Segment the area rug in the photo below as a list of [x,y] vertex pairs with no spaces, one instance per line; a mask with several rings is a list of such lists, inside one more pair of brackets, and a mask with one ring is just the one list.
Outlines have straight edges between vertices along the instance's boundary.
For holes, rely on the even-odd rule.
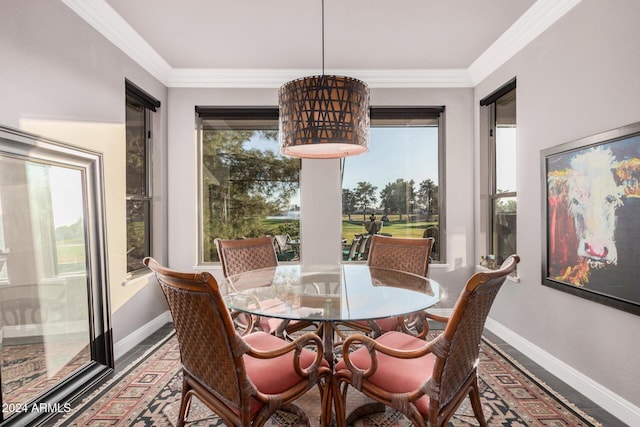
[[[51,341],[53,342],[12,345],[4,345],[0,350],[0,377],[2,381],[2,396],[3,410],[25,403],[42,393],[68,376],[90,360],[90,351],[88,346],[82,346],[83,342]],[[82,348],[76,354],[72,354],[74,348]],[[4,411],[7,416],[8,411]]]
[[[164,427],[174,426],[179,407],[181,388],[181,370],[178,345],[174,334],[170,333],[166,338],[139,359],[79,403],[70,412],[56,422],[55,426],[126,426],[141,427],[145,426]],[[482,405],[489,426],[532,427],[567,426],[602,426],[536,378],[492,343],[483,338],[479,371]],[[355,422],[354,427],[403,427],[411,425],[403,416],[390,408],[386,412],[363,417]],[[224,426],[223,422],[194,398],[189,417],[189,426],[199,427]],[[306,411],[314,426],[319,425],[319,397],[315,388],[295,403]],[[467,398],[448,426],[463,427],[478,426]],[[286,412],[277,412],[267,424],[272,427],[296,427],[304,425],[301,420]],[[349,390],[348,411],[364,403],[366,398],[355,390]]]

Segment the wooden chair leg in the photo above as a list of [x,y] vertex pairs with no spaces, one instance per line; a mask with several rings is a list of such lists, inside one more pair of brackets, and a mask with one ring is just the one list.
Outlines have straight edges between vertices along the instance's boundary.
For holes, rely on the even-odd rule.
[[481,427],[487,427],[487,424],[484,415],[480,398],[480,395],[477,377],[472,383],[471,388],[469,392],[469,396],[473,411],[476,418],[478,422]]
[[336,381],[332,381],[332,395],[334,404],[336,427],[346,427],[346,395],[348,388],[348,384],[343,382],[343,387],[341,391],[340,384]]
[[191,387],[188,381],[188,377],[185,376],[183,379],[183,385],[181,398],[181,402],[179,411],[177,423],[177,427],[184,427],[187,414],[189,412],[192,395],[191,391]]
[[333,394],[333,385],[330,378],[324,382],[323,386],[319,385],[320,390],[322,394],[322,398],[321,423],[322,427],[328,427],[332,425]]

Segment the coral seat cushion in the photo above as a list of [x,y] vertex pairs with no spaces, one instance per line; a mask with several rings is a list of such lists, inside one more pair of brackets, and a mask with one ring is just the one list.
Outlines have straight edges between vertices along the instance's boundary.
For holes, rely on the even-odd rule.
[[[275,394],[283,392],[289,389],[298,383],[303,379],[295,371],[293,363],[294,351],[273,359],[259,359],[245,355],[243,356],[247,373],[248,376],[259,391],[266,394]],[[259,350],[270,350],[280,348],[288,343],[282,339],[263,332],[255,332],[244,337],[245,341],[252,347]],[[303,350],[300,359],[300,364],[302,368],[306,368],[312,364],[315,359],[315,352],[307,350]],[[328,364],[323,359],[323,365],[328,366]]]
[[[277,394],[285,391],[301,381],[302,379],[295,371],[293,364],[293,351],[282,356],[271,359],[259,359],[246,355],[243,356],[246,371],[248,376],[259,391],[266,394]],[[256,332],[243,337],[244,340],[252,347],[259,350],[270,350],[280,348],[288,343],[284,340],[264,332]],[[308,350],[303,350],[300,357],[300,364],[303,369],[311,365],[315,359],[315,353]],[[250,412],[253,416],[263,406],[261,402],[254,399],[251,404]],[[239,414],[239,408],[230,408],[237,414]],[[328,364],[323,358],[322,364],[327,367]]]
[[[398,317],[389,317],[387,318],[377,319],[373,321],[378,325],[378,326],[382,332],[394,331],[399,326]],[[368,328],[370,325],[369,321],[357,321],[356,323],[360,324]]]
[[[397,359],[378,352],[378,370],[369,378],[369,382],[378,387],[392,393],[404,393],[418,389],[431,375],[436,358],[433,354],[428,354],[419,358],[409,359]],[[384,334],[376,340],[379,344],[399,350],[414,350],[425,345],[425,341],[407,334],[393,331]],[[369,352],[364,346],[350,354],[350,360],[357,367],[361,369],[369,369],[371,362]],[[424,414],[428,413],[429,400],[428,396],[423,396],[414,403],[420,412]],[[336,372],[347,369],[344,362],[340,361],[335,368]]]
[[399,325],[398,318],[396,317],[390,317],[388,318],[378,319],[375,321],[383,332],[392,331],[394,331]]
[[[261,309],[266,312],[274,314],[286,312],[287,308],[285,304],[280,300],[276,298],[272,299],[261,301],[260,305]],[[278,327],[282,324],[283,320],[278,318],[264,317],[260,317],[259,325],[262,331],[269,333],[276,331]],[[294,320],[289,322],[290,325],[294,325],[298,322]]]

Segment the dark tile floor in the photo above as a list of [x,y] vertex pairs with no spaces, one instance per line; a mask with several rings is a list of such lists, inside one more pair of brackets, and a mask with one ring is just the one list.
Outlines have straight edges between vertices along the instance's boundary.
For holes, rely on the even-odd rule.
[[[515,359],[535,376],[571,402],[586,413],[601,423],[605,427],[628,427],[627,425],[566,384],[529,359],[517,350],[489,331],[485,331],[486,337],[492,342],[497,345],[505,352]],[[173,325],[170,323],[161,328],[130,351],[116,361],[116,372],[126,368],[128,364],[136,360],[173,329]]]
[[127,353],[116,360],[115,367],[115,371],[116,373],[126,369],[129,364],[135,361],[164,337],[173,330],[173,323],[168,323],[140,343]]

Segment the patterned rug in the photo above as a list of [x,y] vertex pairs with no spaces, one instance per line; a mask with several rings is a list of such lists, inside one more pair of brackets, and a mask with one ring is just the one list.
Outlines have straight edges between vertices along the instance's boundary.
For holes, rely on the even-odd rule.
[[[151,426],[155,427],[174,426],[180,404],[181,382],[179,351],[175,336],[172,332],[156,346],[131,365],[74,407],[72,411],[56,422],[55,426],[131,426],[136,427]],[[564,426],[602,426],[544,384],[489,341],[483,339],[479,372],[483,407],[489,426],[531,427]],[[367,416],[356,421],[355,427],[403,427],[411,425],[405,418],[392,409],[387,408],[386,412]],[[224,426],[223,422],[194,398],[189,415],[189,426],[199,427]],[[295,403],[306,411],[314,426],[319,424],[319,397],[315,388]],[[448,426],[463,427],[478,426],[467,398]],[[288,413],[277,412],[267,424],[272,427],[297,427],[302,425],[301,420]],[[366,398],[354,389],[349,390],[348,412],[365,402]]]
[[10,412],[6,408],[14,408],[20,404],[24,404],[56,384],[89,361],[90,357],[89,346],[83,345],[86,341],[53,341],[45,343],[39,343],[12,345],[4,345],[0,350],[0,377],[2,381],[2,395],[3,411],[6,417]]

